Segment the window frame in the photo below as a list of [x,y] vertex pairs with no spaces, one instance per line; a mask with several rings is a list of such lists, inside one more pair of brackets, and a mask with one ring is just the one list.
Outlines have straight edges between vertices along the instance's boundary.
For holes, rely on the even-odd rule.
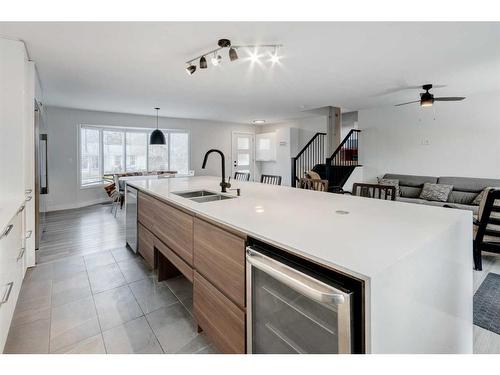
[[[108,183],[103,181],[104,171],[104,154],[103,131],[124,132],[123,152],[124,168],[124,173],[127,173],[127,133],[146,133],[147,138],[146,149],[146,171],[149,172],[149,139],[151,132],[155,130],[156,128],[129,127],[106,125],[78,124],[77,129],[77,179],[80,189],[85,189],[105,186]],[[82,183],[81,165],[82,161],[81,133],[82,129],[90,129],[99,131],[99,172],[101,179],[99,182],[83,184]],[[188,170],[191,170],[191,132],[186,129],[174,129],[158,128],[163,132],[164,132],[168,140],[168,154],[167,169],[170,170],[171,156],[171,133],[182,133],[188,135],[187,153],[188,157]]]

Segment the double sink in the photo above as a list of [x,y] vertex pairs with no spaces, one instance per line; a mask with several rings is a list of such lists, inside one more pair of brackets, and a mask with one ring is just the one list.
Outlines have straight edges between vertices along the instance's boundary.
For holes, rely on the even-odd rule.
[[194,202],[201,203],[231,199],[236,198],[235,196],[225,195],[205,190],[200,190],[196,191],[182,192],[177,192],[171,193],[178,196],[184,198],[189,199]]

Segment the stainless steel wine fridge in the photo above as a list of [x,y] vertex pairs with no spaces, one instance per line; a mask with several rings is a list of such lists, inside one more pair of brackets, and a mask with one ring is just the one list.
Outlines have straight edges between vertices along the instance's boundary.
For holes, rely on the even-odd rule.
[[364,353],[361,297],[363,289],[362,282],[330,270],[261,243],[253,242],[246,248],[247,272],[247,352],[260,354],[269,353],[276,354],[291,353],[337,354]]

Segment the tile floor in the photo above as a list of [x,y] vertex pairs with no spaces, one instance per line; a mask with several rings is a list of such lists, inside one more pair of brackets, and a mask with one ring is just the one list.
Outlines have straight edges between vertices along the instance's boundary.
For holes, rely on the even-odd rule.
[[191,313],[192,307],[192,284],[183,277],[179,277],[158,283],[154,274],[150,272],[143,261],[124,246],[110,250],[44,263],[27,271],[5,348],[5,353],[210,353],[217,352],[204,335],[199,334]]
[[[500,335],[493,332],[474,325],[474,353],[479,354],[500,354]],[[478,289],[484,279],[489,272],[500,274],[500,256],[495,254],[483,254],[483,271],[474,271],[474,292]]]

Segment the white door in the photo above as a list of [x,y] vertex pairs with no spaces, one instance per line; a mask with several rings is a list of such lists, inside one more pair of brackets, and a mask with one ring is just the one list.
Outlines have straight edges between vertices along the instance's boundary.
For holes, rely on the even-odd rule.
[[245,133],[233,132],[232,137],[232,178],[234,178],[235,172],[250,173],[250,180],[253,181],[254,179],[254,134],[249,133]]

